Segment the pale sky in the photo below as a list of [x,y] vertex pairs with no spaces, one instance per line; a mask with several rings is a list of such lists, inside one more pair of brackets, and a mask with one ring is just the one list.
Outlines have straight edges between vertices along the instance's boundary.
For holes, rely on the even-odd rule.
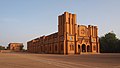
[[57,18],[59,14],[60,16],[63,12],[67,11],[72,13],[77,14],[77,23],[81,25],[94,25],[98,26],[99,30],[99,37],[111,31],[115,31],[113,32],[116,33],[117,37],[120,38],[120,0],[0,0],[0,45],[2,45],[6,46],[11,42],[19,42],[24,43],[26,49],[26,42],[30,40],[39,37],[43,35],[47,35],[52,33],[57,32],[58,28],[58,20]]

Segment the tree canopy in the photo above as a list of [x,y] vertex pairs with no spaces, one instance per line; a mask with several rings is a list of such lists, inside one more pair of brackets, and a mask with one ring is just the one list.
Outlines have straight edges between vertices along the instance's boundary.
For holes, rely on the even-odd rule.
[[1,46],[0,45],[0,50],[5,50],[5,47]]
[[108,33],[104,35],[106,36],[104,36],[100,37],[100,52],[105,53],[118,53],[119,52],[120,54],[120,40],[117,38],[115,33],[111,32]]

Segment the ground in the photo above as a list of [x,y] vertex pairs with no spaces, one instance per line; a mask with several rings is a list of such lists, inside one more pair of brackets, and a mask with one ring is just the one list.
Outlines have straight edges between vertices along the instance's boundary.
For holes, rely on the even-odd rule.
[[120,53],[116,54],[90,54],[74,55],[64,55],[48,54],[38,54],[22,53],[0,53],[0,68],[120,68]]

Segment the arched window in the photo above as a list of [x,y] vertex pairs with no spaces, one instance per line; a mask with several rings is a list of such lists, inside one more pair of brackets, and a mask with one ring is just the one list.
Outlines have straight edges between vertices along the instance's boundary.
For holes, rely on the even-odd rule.
[[64,46],[65,45],[61,44],[61,50],[64,50]]
[[57,45],[55,45],[55,51],[57,51]]
[[81,49],[80,50],[80,45],[78,45],[78,53],[80,53]]
[[41,46],[41,53],[43,50],[42,51],[43,47]]
[[88,44],[87,48],[87,52],[90,52],[90,46]]
[[50,46],[50,52],[51,50],[51,44]]
[[78,45],[78,49],[80,49],[80,45]]
[[86,45],[84,44],[82,44],[82,52],[86,52]]

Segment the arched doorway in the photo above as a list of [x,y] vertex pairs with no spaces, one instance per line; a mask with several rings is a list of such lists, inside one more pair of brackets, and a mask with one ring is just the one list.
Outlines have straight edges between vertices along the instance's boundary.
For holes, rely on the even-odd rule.
[[88,44],[87,48],[87,52],[90,52],[90,46]]
[[80,53],[80,45],[78,45],[78,53]]
[[82,44],[82,52],[86,52],[86,45],[84,44]]
[[68,53],[70,54],[74,54],[75,52],[74,48],[75,50],[74,46],[75,48],[74,44],[70,44],[69,46],[69,50]]
[[74,45],[72,43],[70,46],[70,51],[74,51]]

